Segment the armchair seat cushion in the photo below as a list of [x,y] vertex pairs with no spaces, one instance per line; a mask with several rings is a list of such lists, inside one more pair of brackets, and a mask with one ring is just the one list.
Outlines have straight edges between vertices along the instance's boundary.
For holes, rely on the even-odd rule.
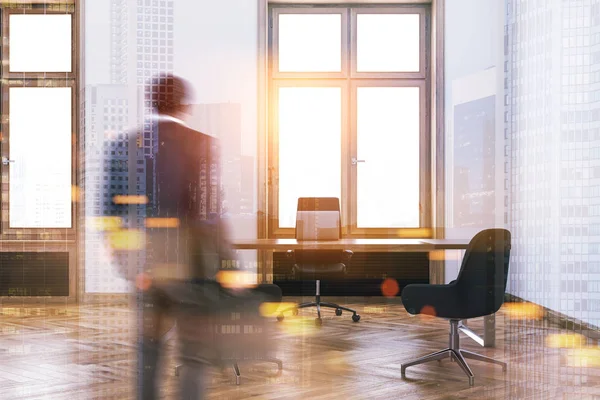
[[402,302],[407,312],[414,315],[421,314],[425,314],[443,318],[460,318],[461,314],[464,310],[457,303],[456,286],[451,284],[447,285],[411,284],[404,288],[402,294]]

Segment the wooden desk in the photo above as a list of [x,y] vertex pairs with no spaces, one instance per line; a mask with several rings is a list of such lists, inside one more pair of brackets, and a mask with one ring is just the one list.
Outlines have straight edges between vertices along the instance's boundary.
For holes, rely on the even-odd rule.
[[437,250],[466,250],[470,240],[466,239],[418,239],[422,242],[433,246]]
[[[259,272],[262,282],[272,283],[273,261],[272,251],[303,250],[347,250],[367,252],[429,252],[443,250],[465,250],[470,240],[454,239],[410,239],[388,238],[377,239],[365,238],[346,238],[335,241],[298,241],[294,239],[255,239],[239,240],[233,243],[234,248],[240,250],[260,250],[265,264],[265,268],[259,265]],[[442,284],[445,280],[443,262],[431,262],[430,267],[430,283]]]
[[[266,267],[264,268],[259,264],[258,272],[263,282],[272,283],[273,275],[273,251],[302,250],[347,250],[367,252],[431,252],[449,250],[465,250],[470,240],[462,239],[400,239],[394,238],[384,239],[359,238],[355,239],[347,238],[335,241],[298,241],[294,239],[255,239],[239,240],[233,243],[234,248],[240,250],[260,250]],[[485,329],[483,338],[479,338],[473,333],[466,332],[468,328],[464,328],[466,333],[479,344],[486,347],[493,347],[495,343],[495,315],[484,317],[484,325]],[[430,261],[430,284],[445,284],[445,267],[443,259]]]
[[289,250],[342,250],[346,249],[354,251],[383,252],[428,252],[436,250],[465,250],[468,244],[468,240],[433,240],[411,239],[380,239],[360,238],[358,239],[344,239],[332,241],[298,241],[295,239],[256,239],[242,240],[238,241],[233,244],[235,249],[256,250],[284,251]]

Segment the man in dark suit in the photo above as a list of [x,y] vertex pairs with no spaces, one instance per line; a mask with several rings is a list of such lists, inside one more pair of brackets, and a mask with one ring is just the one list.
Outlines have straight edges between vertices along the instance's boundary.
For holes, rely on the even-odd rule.
[[[172,317],[176,317],[184,362],[181,380],[181,398],[201,398],[204,392],[203,367],[196,354],[222,343],[197,341],[196,337],[206,336],[219,318],[204,318],[219,312],[227,314],[228,310],[253,309],[249,314],[255,315],[261,300],[281,301],[280,289],[272,286],[262,287],[245,297],[225,290],[215,281],[220,267],[233,257],[224,222],[221,218],[221,200],[218,140],[188,127],[185,121],[191,88],[183,79],[169,75],[161,75],[152,81],[150,97],[155,113],[152,123],[153,149],[148,157],[142,149],[143,132],[130,134],[127,154],[115,154],[110,161],[112,171],[123,172],[122,158],[127,157],[127,191],[112,198],[119,199],[112,209],[119,215],[128,215],[131,222],[125,231],[143,233],[143,246],[124,246],[124,251],[116,251],[125,275],[136,283],[136,299],[138,314],[138,361],[137,390],[139,399],[150,400],[157,398],[157,371],[165,334],[172,325]],[[222,354],[208,352],[206,358],[209,363]],[[225,348],[225,352],[236,352],[242,347]],[[206,323],[188,324],[192,319]],[[200,325],[204,326],[204,335],[201,329],[195,330]]]
[[[187,114],[191,87],[183,79],[164,73],[152,80],[146,99],[152,102],[154,113],[151,124],[152,148],[150,155],[142,146],[149,129],[130,132],[125,150],[122,143],[114,143],[107,167],[111,173],[111,180],[124,180],[127,185],[115,186],[123,188],[110,193],[113,203],[109,213],[115,216],[126,216],[130,222],[124,226],[118,244],[111,240],[113,254],[124,276],[135,283],[138,315],[138,354],[137,395],[139,399],[150,400],[157,398],[157,375],[160,355],[166,333],[173,325],[172,317],[173,295],[192,280],[213,280],[222,262],[232,258],[225,231],[220,217],[220,184],[217,139],[191,129],[184,121]],[[193,380],[201,379],[203,374],[195,370],[194,375],[183,377],[182,382],[196,386],[195,390],[202,393],[202,384]],[[199,299],[200,304],[211,305],[210,299]]]

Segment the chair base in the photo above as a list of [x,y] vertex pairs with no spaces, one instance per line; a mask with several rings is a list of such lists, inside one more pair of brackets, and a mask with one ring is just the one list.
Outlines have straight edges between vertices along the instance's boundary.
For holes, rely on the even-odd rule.
[[450,347],[443,350],[432,353],[401,365],[401,373],[402,377],[405,377],[406,368],[417,365],[436,360],[440,361],[444,359],[449,358],[457,363],[469,378],[469,385],[474,386],[474,375],[465,359],[470,359],[494,364],[502,366],[503,373],[507,371],[507,364],[503,362],[469,351],[460,349],[459,340],[459,328],[460,330],[459,320],[451,320],[450,323],[451,328],[450,335]]
[[320,290],[320,280],[316,280],[316,292],[315,301],[313,302],[302,303],[296,306],[281,311],[277,318],[278,321],[282,321],[284,318],[284,313],[289,311],[293,311],[294,316],[298,314],[298,309],[312,307],[317,307],[317,317],[315,322],[318,326],[322,325],[321,311],[321,307],[336,309],[336,316],[341,316],[343,311],[352,312],[352,321],[357,322],[360,320],[360,316],[355,310],[345,307],[339,305],[334,303],[324,302],[321,301]]

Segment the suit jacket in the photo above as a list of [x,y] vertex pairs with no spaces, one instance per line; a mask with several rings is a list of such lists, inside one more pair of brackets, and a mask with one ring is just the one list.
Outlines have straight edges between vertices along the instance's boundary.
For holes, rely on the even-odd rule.
[[137,142],[138,134],[129,134],[127,154],[112,154],[108,161],[113,165],[122,164],[122,159],[127,159],[127,190],[122,189],[123,195],[147,197],[147,204],[114,204],[114,198],[111,210],[113,215],[129,215],[129,228],[145,233],[145,247],[117,252],[120,266],[125,276],[130,278],[143,271],[152,273],[156,277],[166,279],[181,279],[214,278],[222,264],[233,257],[224,220],[220,219],[221,201],[218,140],[195,130],[174,119],[162,118],[153,122],[154,148],[150,156],[146,156]]

